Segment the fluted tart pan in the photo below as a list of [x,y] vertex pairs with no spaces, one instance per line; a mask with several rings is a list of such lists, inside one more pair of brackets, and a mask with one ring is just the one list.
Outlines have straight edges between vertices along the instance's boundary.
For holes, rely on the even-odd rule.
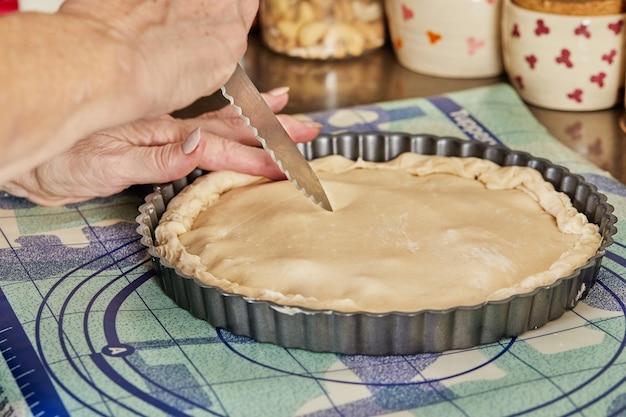
[[589,221],[599,225],[602,242],[596,253],[584,266],[546,286],[540,287],[529,293],[515,295],[506,299],[442,310],[425,310],[408,313],[398,312],[378,314],[364,312],[352,313],[291,307],[225,292],[219,288],[207,285],[173,267],[156,253],[154,231],[171,198],[205,172],[197,170],[185,178],[155,187],[139,210],[137,230],[152,259],[158,284],[177,305],[215,327],[223,328],[235,334],[289,348],[299,348],[319,352],[374,355],[412,354],[466,348],[496,342],[502,338],[518,336],[529,330],[538,328],[560,317],[585,297],[596,282],[602,259],[616,232],[616,218],[606,196],[582,177],[545,159],[499,145],[493,145],[456,138],[417,134],[372,132],[368,133],[347,133],[322,135],[311,142],[297,145],[308,160],[338,154],[353,160],[358,158],[378,162],[391,160],[405,151],[428,155],[483,158],[502,166],[516,165],[530,167],[540,172],[545,180],[569,196],[575,208],[586,215]]

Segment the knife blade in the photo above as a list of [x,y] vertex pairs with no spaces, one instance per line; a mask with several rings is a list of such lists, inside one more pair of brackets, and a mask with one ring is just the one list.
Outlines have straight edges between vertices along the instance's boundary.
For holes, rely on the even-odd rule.
[[237,111],[240,117],[253,132],[262,145],[286,176],[302,193],[316,204],[327,210],[332,212],[332,207],[323,187],[317,176],[309,164],[278,120],[276,116],[239,63],[235,71],[229,80],[221,89],[223,95]]

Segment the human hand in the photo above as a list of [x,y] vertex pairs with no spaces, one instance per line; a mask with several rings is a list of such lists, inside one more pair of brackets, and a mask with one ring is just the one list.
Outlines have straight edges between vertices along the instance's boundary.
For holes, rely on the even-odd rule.
[[142,0],[116,0],[102,1],[80,0],[66,0],[61,7],[58,14],[68,17],[79,17],[81,22],[90,22],[92,27],[126,47],[128,62],[114,62],[110,65],[127,66],[136,83],[131,94],[144,95],[142,102],[148,109],[146,116],[152,117],[171,112],[189,104],[199,97],[211,94],[227,81],[247,48],[247,36],[258,8],[258,0],[225,0],[185,1],[161,0],[146,1]]
[[[142,120],[116,128],[105,130],[85,138],[63,153],[32,170],[4,184],[1,188],[12,194],[43,205],[62,205],[115,194],[135,184],[163,183],[183,177],[197,167],[208,170],[230,170],[277,179],[285,177],[238,115],[231,105],[218,110],[192,119],[176,119],[170,116]],[[293,116],[278,115],[280,121],[295,142],[307,142],[319,134],[320,125],[296,120]],[[273,111],[278,112],[286,105],[288,98],[286,91],[278,89],[263,95]],[[199,127],[200,135],[195,133]]]

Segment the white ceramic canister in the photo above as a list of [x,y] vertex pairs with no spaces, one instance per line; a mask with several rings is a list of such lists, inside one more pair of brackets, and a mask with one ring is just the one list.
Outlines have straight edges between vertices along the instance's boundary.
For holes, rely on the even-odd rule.
[[621,89],[624,84],[624,55],[626,14],[592,15],[568,15],[544,12],[520,7],[509,0],[505,0],[502,23],[503,55],[506,71],[513,85],[524,100],[534,105],[549,109],[569,111],[589,111],[611,108],[622,99]]
[[503,70],[501,51],[500,23],[501,15],[501,0],[385,0],[385,5],[391,41],[398,60],[403,66],[416,72],[440,77],[457,78],[485,78],[499,75]]

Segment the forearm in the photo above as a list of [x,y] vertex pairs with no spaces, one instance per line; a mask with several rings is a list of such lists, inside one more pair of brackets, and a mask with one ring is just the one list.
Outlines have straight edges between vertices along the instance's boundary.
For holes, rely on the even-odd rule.
[[142,103],[143,97],[132,92],[138,85],[140,76],[137,61],[129,48],[93,21],[60,14],[52,15],[32,13],[22,13],[0,18],[0,50],[4,56],[0,68],[0,184],[17,173],[29,169],[94,131],[120,124],[142,117],[149,111],[149,103]]

